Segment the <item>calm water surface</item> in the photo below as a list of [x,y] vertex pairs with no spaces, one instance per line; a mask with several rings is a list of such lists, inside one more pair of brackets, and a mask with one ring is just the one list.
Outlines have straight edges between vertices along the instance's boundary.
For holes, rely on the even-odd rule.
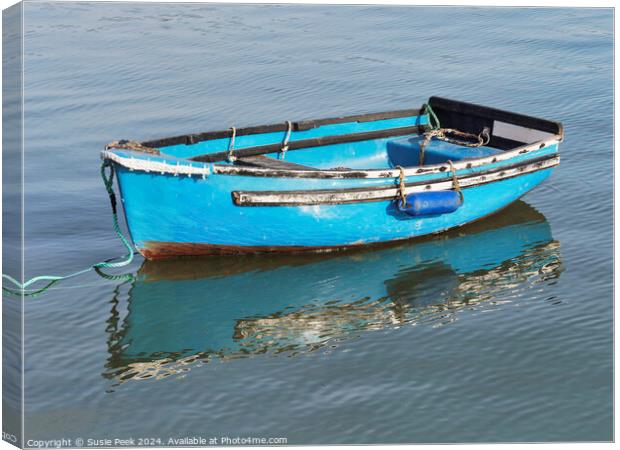
[[499,215],[446,236],[388,248],[336,255],[218,258],[187,262],[148,263],[139,258],[129,269],[133,280],[106,280],[93,273],[58,285],[51,291],[26,301],[25,417],[27,439],[144,437],[225,436],[287,437],[289,444],[329,443],[612,440],[612,9],[523,9],[144,4],[29,3],[25,5],[26,275],[70,272],[124,252],[112,231],[108,200],[99,177],[99,151],[105,143],[118,138],[145,139],[212,129],[414,107],[418,107],[431,95],[441,95],[564,121],[566,132],[561,165],[550,181]]

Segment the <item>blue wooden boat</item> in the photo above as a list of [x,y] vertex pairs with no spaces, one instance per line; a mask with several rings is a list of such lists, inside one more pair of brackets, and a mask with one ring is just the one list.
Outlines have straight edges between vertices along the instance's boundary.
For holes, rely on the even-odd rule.
[[[518,200],[502,214],[446,234],[446,239],[424,239],[378,249],[299,255],[292,254],[246,255],[234,258],[215,256],[194,260],[144,261],[126,296],[115,293],[108,323],[109,360],[106,365],[106,376],[118,380],[160,377],[187,370],[191,362],[233,358],[270,353],[312,350],[367,331],[427,322],[451,322],[465,309],[498,308],[497,298],[518,298],[542,282],[555,280],[563,270],[559,246],[544,215],[525,203]],[[256,292],[261,292],[260,302],[256,298]]]
[[307,120],[179,136],[143,142],[117,141],[107,146],[101,157],[115,169],[128,226],[135,247],[149,260],[176,256],[232,253],[321,251],[383,243],[441,232],[483,218],[505,207],[544,181],[559,162],[558,144],[563,140],[563,126],[557,122],[434,96],[422,108],[317,120]]

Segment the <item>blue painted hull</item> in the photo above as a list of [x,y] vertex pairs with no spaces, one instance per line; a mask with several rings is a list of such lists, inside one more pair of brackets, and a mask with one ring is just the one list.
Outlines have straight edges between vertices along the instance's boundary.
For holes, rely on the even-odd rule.
[[[525,147],[520,151],[503,152],[495,149],[479,150],[479,157],[458,159],[458,151],[467,156],[467,149],[436,144],[435,155],[457,161],[453,171],[439,160],[436,165],[418,166],[413,161],[404,169],[401,189],[456,189],[454,174],[462,184],[463,203],[455,212],[413,218],[397,209],[399,172],[395,167],[393,149],[419,138],[414,133],[390,149],[393,140],[382,138],[289,151],[286,155],[287,164],[304,164],[317,169],[285,171],[241,168],[230,162],[219,164],[191,161],[191,157],[206,151],[207,155],[223,151],[230,139],[215,139],[202,144],[168,146],[162,154],[152,155],[125,149],[106,152],[104,158],[112,160],[117,176],[128,227],[136,248],[149,259],[177,256],[222,253],[323,250],[384,243],[438,233],[485,217],[507,206],[547,179],[558,161],[558,135],[540,145]],[[293,134],[292,141],[351,132],[379,132],[397,127],[413,127],[428,124],[428,116],[421,115],[388,120],[331,125]],[[259,133],[237,139],[236,150],[275,143],[283,139],[283,133]],[[399,156],[411,159],[412,150],[404,149]],[[329,168],[346,164],[347,170]],[[278,153],[266,154],[276,160]]]
[[[118,167],[117,171],[127,220],[131,236],[137,248],[148,257],[166,256],[166,244],[190,244],[176,246],[178,254],[205,254],[227,252],[314,250],[381,243],[437,233],[483,218],[507,206],[544,181],[552,173],[550,169],[464,190],[464,204],[455,213],[426,217],[411,217],[399,212],[395,207],[395,201],[333,205],[238,208],[231,200],[231,192],[243,186],[256,187],[257,179],[250,177],[233,177],[225,175],[215,175],[205,180],[193,178],[156,175],[134,172]],[[259,180],[263,190],[273,190],[270,180]]]

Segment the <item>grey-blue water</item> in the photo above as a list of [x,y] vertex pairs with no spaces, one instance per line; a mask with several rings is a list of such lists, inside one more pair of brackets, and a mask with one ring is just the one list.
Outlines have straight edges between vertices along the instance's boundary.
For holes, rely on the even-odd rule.
[[124,252],[113,234],[108,200],[99,176],[99,152],[104,144],[121,137],[140,140],[229,127],[418,107],[431,95],[441,95],[562,121],[566,132],[561,165],[551,179],[511,208],[487,220],[442,237],[391,248],[336,255],[286,257],[214,258],[191,262],[145,263],[139,257],[127,271],[136,275],[134,281],[106,280],[93,273],[59,284],[45,294],[25,300],[25,439],[151,438],[214,437],[286,437],[289,444],[612,440],[612,154],[612,84],[613,14],[611,9],[537,9],[279,5],[26,3],[25,8],[25,210],[26,278],[44,273],[65,274]]

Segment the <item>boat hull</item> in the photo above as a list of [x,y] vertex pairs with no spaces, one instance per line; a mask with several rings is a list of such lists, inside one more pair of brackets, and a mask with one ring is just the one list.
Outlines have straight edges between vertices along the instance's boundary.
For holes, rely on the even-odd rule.
[[[551,174],[552,168],[542,170],[503,180],[463,189],[464,203],[458,210],[449,214],[421,217],[410,217],[397,210],[394,200],[337,204],[282,206],[258,206],[246,207],[235,205],[230,193],[244,186],[277,185],[282,189],[283,180],[221,175],[213,175],[205,179],[133,172],[121,167],[117,167],[126,219],[136,248],[148,259],[159,259],[180,256],[273,252],[329,251],[414,238],[445,231],[488,216],[512,203],[544,181]],[[288,180],[291,185],[306,187],[316,184],[316,180]],[[345,180],[339,180],[339,185],[351,185]]]

